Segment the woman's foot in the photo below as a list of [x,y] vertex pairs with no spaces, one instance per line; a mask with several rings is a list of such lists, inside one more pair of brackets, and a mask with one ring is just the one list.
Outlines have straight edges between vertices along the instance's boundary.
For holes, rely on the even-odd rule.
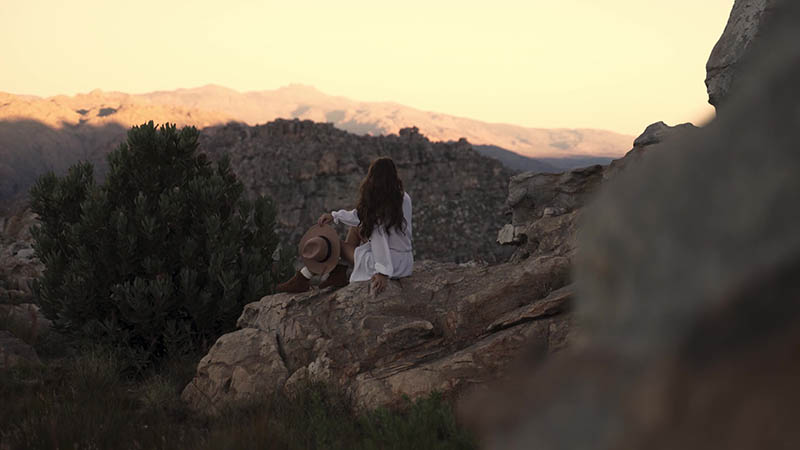
[[287,281],[276,286],[276,292],[295,293],[307,292],[310,288],[310,280],[303,275],[301,271],[297,271],[293,277]]
[[336,289],[340,288],[349,284],[349,280],[347,276],[347,266],[339,264],[331,271],[327,279],[320,284],[318,288],[323,289],[327,287],[332,286]]

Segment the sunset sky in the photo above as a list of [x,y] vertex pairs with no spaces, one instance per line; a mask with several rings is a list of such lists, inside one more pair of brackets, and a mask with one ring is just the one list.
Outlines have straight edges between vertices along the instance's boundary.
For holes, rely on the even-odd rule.
[[400,2],[362,1],[277,2],[269,1],[144,0],[125,2],[102,0],[5,0],[0,8],[0,91],[45,96],[86,92],[96,88],[134,93],[218,84],[242,91],[272,89],[291,83],[311,84],[326,93],[367,101],[393,101],[412,107],[482,120],[534,127],[600,128],[636,135],[653,121],[700,123],[714,112],[707,102],[704,82],[706,61],[727,20],[734,0],[688,0],[648,1],[636,0],[408,1]]

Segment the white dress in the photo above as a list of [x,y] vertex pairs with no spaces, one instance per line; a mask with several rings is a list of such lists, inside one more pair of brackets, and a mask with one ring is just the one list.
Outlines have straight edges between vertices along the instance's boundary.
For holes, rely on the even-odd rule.
[[[351,282],[370,280],[375,273],[380,273],[392,278],[399,278],[411,276],[413,268],[412,239],[412,203],[409,195],[404,192],[403,205],[403,212],[406,224],[404,229],[404,233],[400,233],[394,228],[388,231],[383,227],[376,224],[368,241],[355,248],[354,257],[354,268],[350,278]],[[360,222],[356,209],[352,210],[331,211],[335,223],[343,223],[349,226],[358,226]]]

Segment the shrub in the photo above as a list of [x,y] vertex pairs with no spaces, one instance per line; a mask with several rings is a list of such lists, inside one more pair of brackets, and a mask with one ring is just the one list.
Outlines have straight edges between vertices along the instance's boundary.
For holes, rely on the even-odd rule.
[[192,126],[178,131],[174,125],[157,127],[151,122],[128,131],[127,140],[108,156],[110,170],[103,184],[96,183],[91,163],[75,164],[62,179],[51,173],[42,176],[31,190],[31,205],[41,224],[32,230],[35,251],[46,269],[33,287],[45,315],[53,321],[55,329],[79,341],[102,342],[129,350],[126,358],[140,368],[170,355],[200,350],[219,335],[232,329],[244,304],[258,299],[270,291],[274,282],[270,272],[277,239],[273,230],[276,210],[268,199],[260,197],[251,202],[243,197],[243,187],[224,158],[215,166],[197,151],[199,132]]

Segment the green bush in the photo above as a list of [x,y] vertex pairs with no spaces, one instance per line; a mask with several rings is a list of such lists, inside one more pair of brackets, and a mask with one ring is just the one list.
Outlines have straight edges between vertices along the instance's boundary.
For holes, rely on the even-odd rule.
[[125,359],[141,368],[169,355],[201,350],[222,333],[232,330],[244,304],[256,300],[271,291],[274,281],[270,271],[277,238],[274,232],[275,209],[269,200],[259,196],[253,203],[243,198],[243,187],[233,173],[226,158],[215,166],[197,151],[199,133],[193,126],[178,130],[172,125],[157,127],[151,122],[128,131],[127,140],[108,156],[110,171],[102,185],[94,180],[92,164],[82,163],[72,167],[62,179],[51,173],[42,176],[31,190],[31,205],[41,224],[32,230],[35,252],[45,265],[44,275],[33,286],[45,315],[54,321],[54,327],[65,335],[83,342],[102,342],[129,351]]

